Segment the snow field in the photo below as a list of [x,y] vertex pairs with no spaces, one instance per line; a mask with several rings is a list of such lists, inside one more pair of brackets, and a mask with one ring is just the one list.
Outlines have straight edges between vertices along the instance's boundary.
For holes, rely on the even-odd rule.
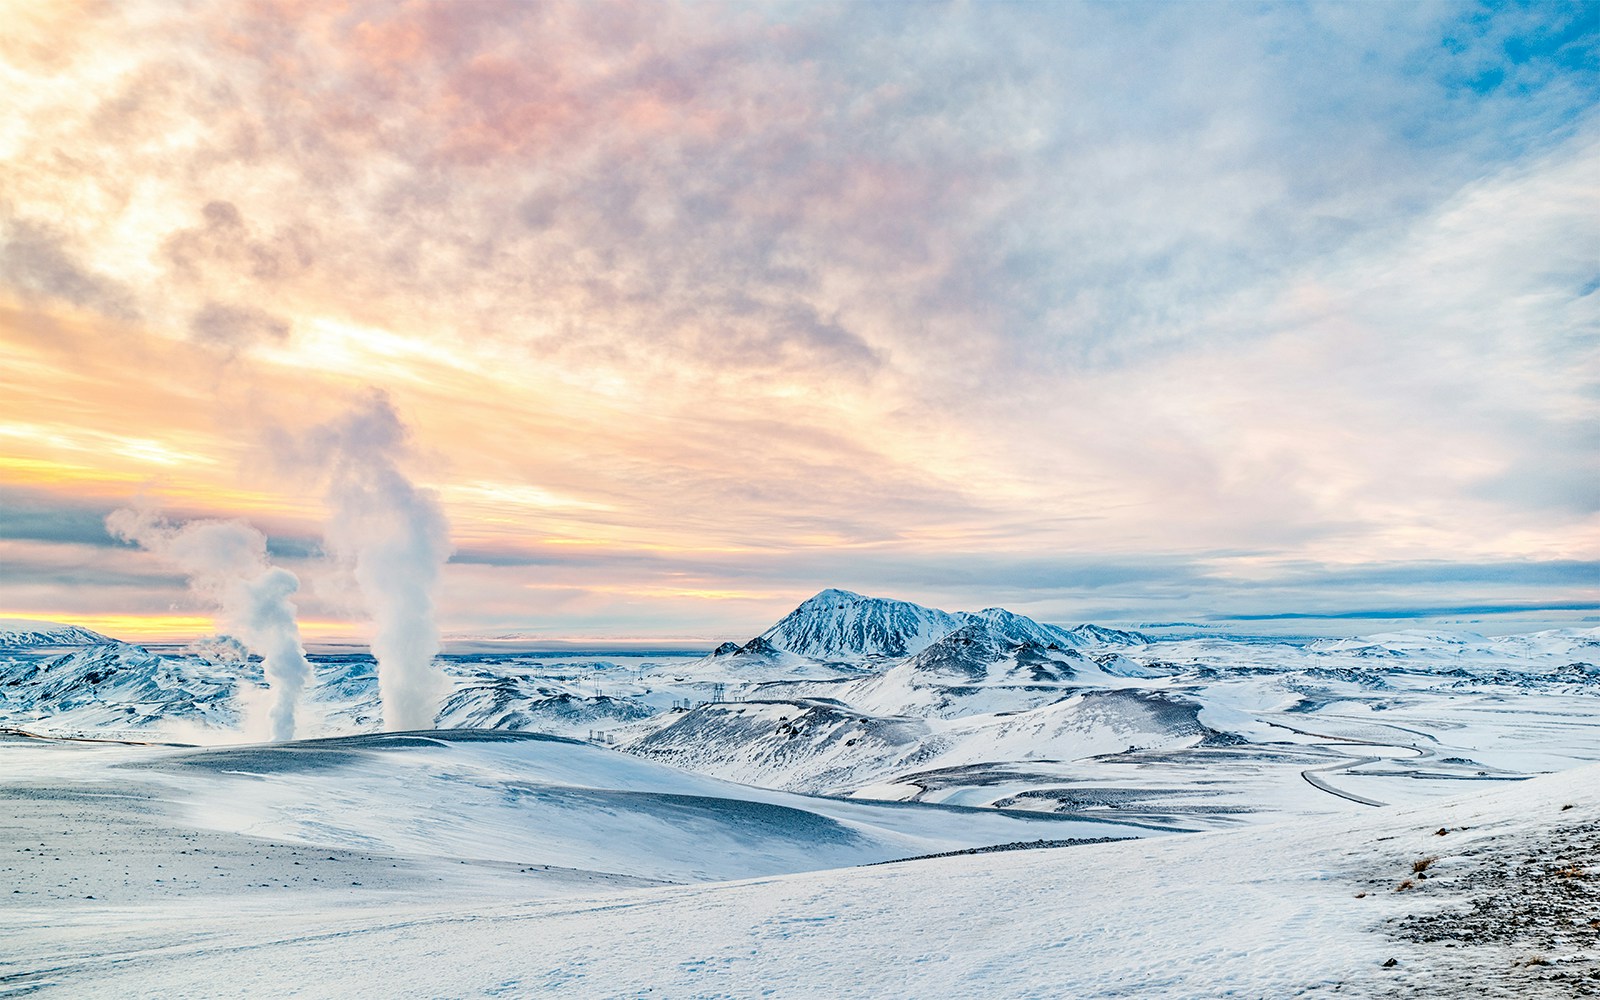
[[[120,946],[114,953],[78,952],[41,969],[41,934],[59,942],[61,928],[26,919],[13,936],[37,957],[0,971],[0,987],[48,996],[601,996],[1264,997],[1355,995],[1460,987],[1464,971],[1495,966],[1532,996],[1557,996],[1544,968],[1510,966],[1515,949],[1401,941],[1388,921],[1451,907],[1470,893],[1475,873],[1541,841],[1553,825],[1600,822],[1600,770],[1588,768],[1449,803],[1371,811],[1336,822],[1301,822],[1227,832],[1055,849],[964,856],[692,886],[675,886],[526,902],[451,899],[425,887],[388,889],[382,915],[321,896],[296,896],[292,911],[239,910],[217,895],[154,922],[142,907],[76,910],[61,918],[87,943],[89,924]],[[1398,892],[1417,859],[1437,856],[1435,876]]]

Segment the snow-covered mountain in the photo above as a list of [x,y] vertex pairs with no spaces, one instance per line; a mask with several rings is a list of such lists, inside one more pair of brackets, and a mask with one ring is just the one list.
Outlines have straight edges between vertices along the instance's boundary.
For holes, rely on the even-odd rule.
[[961,616],[899,600],[866,597],[846,590],[826,589],[808,599],[758,637],[772,648],[822,660],[904,656],[918,651],[964,624]]
[[1057,682],[1071,677],[1072,666],[1049,654],[1060,649],[1056,643],[1032,638],[1041,628],[1028,619],[1012,615],[1005,619],[978,618],[951,632],[907,659],[900,668],[925,682],[936,681],[952,687],[1006,681],[1017,683]]
[[1078,639],[1080,645],[1104,645],[1108,646],[1127,645],[1141,645],[1150,642],[1149,637],[1136,631],[1115,629],[1087,623],[1073,627],[1067,631]]
[[[0,647],[0,724],[47,732],[139,739],[160,738],[222,743],[252,736],[249,719],[259,716],[267,684],[259,660],[231,638],[218,637],[179,648],[151,649],[98,635],[92,644],[40,641]],[[563,670],[564,662],[552,664],[554,676],[529,675],[521,660],[448,658],[439,661],[454,687],[437,716],[436,725],[449,728],[489,728],[579,736],[648,717],[659,709],[651,700],[612,696],[594,689],[591,672]],[[313,677],[299,715],[302,735],[323,736],[373,731],[381,724],[377,665],[366,651],[311,654]],[[23,634],[64,638],[74,635],[70,627],[38,622]]]
[[241,718],[240,688],[260,681],[260,667],[245,660],[214,662],[200,656],[158,656],[140,646],[100,637],[98,642],[73,649],[56,643],[41,643],[0,651],[0,721],[22,724],[44,721],[50,729],[113,733],[149,731],[164,732],[192,725],[227,730],[238,728]]
[[92,645],[113,642],[110,638],[93,631],[76,626],[38,620],[0,618],[0,648],[68,647]]
[[957,615],[968,623],[983,623],[991,626],[994,634],[1019,643],[1028,643],[1047,647],[1078,648],[1139,645],[1148,642],[1148,638],[1136,632],[1114,629],[1092,624],[1083,624],[1070,628],[1038,622],[1026,616],[1020,615],[1003,608],[995,607],[976,612],[962,612]]
[[986,633],[1006,641],[1064,648],[1139,644],[1148,640],[1140,634],[1084,624],[1071,629],[1043,623],[996,606],[977,612],[949,612],[899,600],[867,596],[831,587],[813,596],[747,644],[724,643],[712,655],[769,656],[786,652],[819,661],[857,663],[915,655],[952,633],[972,625],[983,625]]
[[960,616],[966,621],[965,629],[976,625],[982,627],[986,633],[1013,643],[1024,643],[1046,647],[1074,648],[1089,644],[1085,639],[1062,627],[1042,623],[995,606],[975,613],[964,613]]

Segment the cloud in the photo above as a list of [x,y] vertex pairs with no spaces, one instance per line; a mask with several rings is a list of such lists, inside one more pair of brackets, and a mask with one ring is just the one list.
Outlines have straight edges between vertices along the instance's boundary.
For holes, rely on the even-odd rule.
[[[170,196],[202,223],[152,234],[181,281],[228,277],[319,297],[335,288],[364,301],[365,318],[507,338],[546,359],[757,388],[775,373],[846,377],[936,409],[1027,364],[1033,377],[1135,363],[1193,342],[1193,318],[1364,235],[1413,218],[1481,171],[1569,126],[1594,80],[1571,56],[1593,42],[1581,34],[1554,48],[1539,39],[1571,36],[1576,14],[1505,11],[1486,19],[1431,6],[1350,17],[1328,7],[1235,11],[1224,21],[1179,7],[1136,18],[1099,6],[928,10],[912,24],[892,8],[795,7],[760,14],[727,7],[609,7],[602,24],[581,7],[477,4],[438,8],[360,4],[346,16],[260,6],[228,20],[172,24],[139,65],[169,67],[181,52],[220,46],[227,63],[185,62],[188,85],[164,96],[135,71],[105,101],[167,102],[163,113],[212,123],[180,165]],[[1514,43],[1521,56],[1493,94],[1471,84]],[[93,124],[70,133],[82,146],[102,145],[110,134]],[[153,155],[128,165],[145,176],[176,165]]]
[[163,246],[164,254],[180,277],[194,282],[215,274],[231,279],[245,276],[268,286],[314,265],[316,233],[304,224],[291,224],[274,238],[264,240],[255,237],[237,206],[228,201],[214,200],[206,203],[201,210],[201,226],[177,230],[168,236]]
[[120,283],[85,266],[68,250],[67,237],[45,226],[20,218],[0,219],[0,279],[14,292],[27,299],[56,300],[119,318],[129,318],[135,314],[131,295]]
[[7,568],[0,594],[12,608],[31,606],[46,609],[76,611],[113,609],[117,612],[156,612],[166,610],[185,596],[186,577],[138,558],[134,553],[107,549],[101,545],[58,538],[32,539],[8,535],[0,539],[0,562]]
[[6,513],[0,520],[0,538],[97,546],[110,546],[117,543],[105,528],[105,518],[115,506],[107,504],[97,504],[43,490],[21,488],[5,485],[0,487],[0,508]]
[[255,307],[208,302],[191,318],[190,329],[196,340],[233,349],[241,348],[259,341],[283,340],[288,337],[290,329],[288,321]]
[[[29,18],[0,178],[21,222],[7,230],[9,305],[51,321],[79,350],[7,347],[32,367],[17,396],[28,460],[129,478],[186,473],[225,495],[251,474],[258,507],[305,502],[240,459],[255,422],[307,430],[356,384],[379,383],[440,463],[439,497],[466,552],[440,578],[536,584],[552,558],[653,587],[680,560],[711,590],[754,571],[706,554],[757,551],[802,591],[828,572],[907,586],[1015,587],[1052,601],[1071,577],[1023,556],[1066,552],[1133,605],[1230,594],[1206,561],[1224,550],[1280,566],[1586,559],[1595,519],[1595,275],[1597,33],[1580,7],[1105,5],[736,5],[356,4],[332,9],[268,2],[226,12],[110,4],[70,19]],[[175,416],[205,395],[192,341],[251,356],[223,378],[231,421],[209,432]],[[120,300],[143,320],[140,333],[71,328],[65,305],[108,312]],[[1170,581],[1116,577],[1143,557]]]

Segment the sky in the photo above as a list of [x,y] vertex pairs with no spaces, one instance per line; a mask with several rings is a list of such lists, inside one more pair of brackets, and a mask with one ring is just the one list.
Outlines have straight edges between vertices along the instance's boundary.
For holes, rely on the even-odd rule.
[[0,614],[80,623],[130,637],[209,633],[215,612],[170,563],[107,532],[106,515],[131,505],[172,519],[237,518],[266,533],[269,557],[298,576],[301,626],[308,636],[361,636],[368,628],[349,565],[331,539],[330,472],[313,443],[348,415],[378,405],[401,426],[395,470],[443,512],[451,555],[437,582],[438,626],[447,634],[580,638],[745,637],[830,585],[960,610],[1000,605],[1050,621],[1172,621],[1317,614],[1600,610],[1600,4],[1099,4],[298,2],[0,2]]

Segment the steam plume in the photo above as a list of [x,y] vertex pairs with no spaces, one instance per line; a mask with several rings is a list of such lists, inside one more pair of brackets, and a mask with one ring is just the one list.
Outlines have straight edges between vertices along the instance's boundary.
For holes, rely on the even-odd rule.
[[107,516],[107,529],[115,536],[134,543],[167,559],[187,575],[193,590],[216,605],[225,628],[263,659],[264,673],[274,693],[269,719],[273,740],[294,739],[298,701],[311,671],[302,646],[294,606],[290,599],[300,585],[294,573],[268,563],[265,537],[257,530],[238,520],[198,520],[175,526],[149,511],[123,508]]
[[446,520],[433,493],[413,486],[397,466],[407,449],[407,432],[386,394],[373,390],[353,411],[317,431],[312,439],[330,469],[328,547],[351,566],[375,630],[371,648],[377,660],[384,726],[389,731],[432,728],[449,683],[432,662],[441,645],[434,609],[441,569],[451,551]]

